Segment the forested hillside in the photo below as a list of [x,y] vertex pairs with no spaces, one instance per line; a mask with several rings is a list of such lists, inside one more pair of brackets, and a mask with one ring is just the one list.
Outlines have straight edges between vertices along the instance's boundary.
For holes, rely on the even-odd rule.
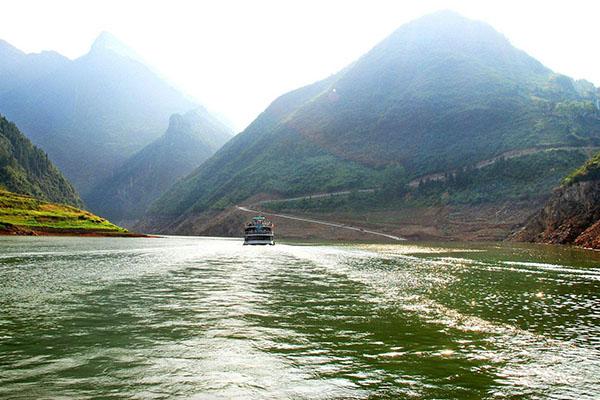
[[82,205],[79,196],[74,188],[48,158],[47,154],[32,144],[19,130],[15,125],[0,115],[0,187],[13,192],[30,195],[48,201],[78,206]]
[[[507,159],[503,168],[481,170],[474,167],[480,162],[507,152],[535,148],[541,151],[567,147],[575,152],[571,162],[562,152],[544,151],[541,163],[563,165],[559,170],[546,171],[541,184],[535,185],[537,198],[542,199],[566,172],[582,161],[580,149],[600,146],[600,111],[596,108],[597,90],[589,83],[554,73],[524,52],[513,47],[508,40],[487,24],[466,19],[452,12],[439,12],[404,25],[358,60],[329,78],[281,96],[244,131],[154,204],[147,218],[171,222],[169,228],[158,222],[156,229],[171,229],[193,216],[211,209],[223,209],[262,193],[274,198],[329,191],[374,188],[395,192],[399,202],[403,202],[407,182],[424,175],[435,173],[463,176],[472,175],[471,185],[460,183],[462,203],[513,199],[519,188],[534,184],[537,178],[533,173],[515,180],[503,175],[505,171],[515,171],[523,165],[519,158]],[[506,187],[488,193],[495,180]],[[391,204],[388,198],[381,204],[370,203],[371,207]],[[447,196],[443,187],[435,196]],[[459,186],[456,179],[443,184]],[[476,193],[488,194],[488,198],[479,198]]]

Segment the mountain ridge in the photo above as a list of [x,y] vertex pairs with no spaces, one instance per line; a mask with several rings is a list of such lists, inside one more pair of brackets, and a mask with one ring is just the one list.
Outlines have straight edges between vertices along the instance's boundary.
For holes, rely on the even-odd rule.
[[[95,184],[108,176],[131,155],[161,135],[166,128],[166,122],[172,113],[185,112],[198,106],[194,102],[157,76],[150,68],[130,55],[120,54],[123,47],[105,34],[99,37],[88,53],[74,60],[68,60],[40,74],[21,81],[17,80],[4,90],[0,90],[0,111],[18,124],[31,140],[44,149],[81,192],[84,198]],[[37,68],[36,60],[30,60],[31,68]],[[0,71],[5,60],[0,59]]]
[[25,53],[4,40],[0,39],[0,93],[5,92],[19,85],[36,80],[53,71],[67,64],[71,60],[54,51],[44,51],[37,53]]
[[[445,12],[427,16],[401,27],[356,61],[330,77],[280,96],[243,131],[194,172],[179,182],[150,208],[148,219],[179,221],[168,227],[160,223],[155,228],[169,230],[191,216],[213,210],[222,210],[260,193],[290,196],[320,192],[390,186],[391,181],[406,182],[419,176],[449,170],[460,170],[508,151],[538,146],[595,146],[600,144],[599,110],[592,108],[595,94],[580,95],[573,80],[553,72],[522,51],[513,47],[507,39],[488,25]],[[549,171],[539,198],[549,193],[552,179],[559,180],[566,171]],[[564,157],[562,153],[547,153],[546,157]],[[562,169],[576,166],[561,161]],[[397,197],[406,191],[398,185]]]
[[97,185],[89,196],[94,200],[89,203],[91,209],[123,225],[131,225],[145,212],[148,205],[157,198],[175,182],[198,166],[233,136],[232,132],[203,108],[198,108],[183,114],[173,114],[169,120],[169,126],[163,135],[133,155],[108,178]]

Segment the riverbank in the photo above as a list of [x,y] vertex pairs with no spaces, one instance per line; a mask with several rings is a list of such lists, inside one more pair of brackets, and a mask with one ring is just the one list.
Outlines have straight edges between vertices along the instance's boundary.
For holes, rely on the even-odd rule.
[[81,229],[59,229],[45,228],[31,229],[24,227],[8,224],[0,223],[0,236],[64,236],[87,237],[120,237],[143,238],[156,238],[160,236],[128,232],[117,232],[97,231]]
[[105,219],[89,212],[69,205],[52,203],[29,196],[0,190],[0,235],[7,236],[86,236],[109,237],[151,237],[147,235],[130,232],[126,229],[116,225]]
[[529,216],[539,209],[540,204],[529,202],[509,202],[486,204],[475,206],[433,206],[411,207],[400,209],[383,209],[359,212],[339,210],[334,212],[308,212],[296,209],[281,211],[270,209],[257,201],[249,201],[246,206],[233,207],[220,211],[208,211],[194,215],[187,215],[180,220],[175,218],[162,221],[146,221],[133,227],[139,231],[166,234],[229,237],[241,237],[243,224],[254,214],[264,213],[275,225],[276,239],[341,241],[348,242],[359,242],[370,241],[396,243],[396,237],[416,241],[467,241],[471,242],[504,240],[527,220]]

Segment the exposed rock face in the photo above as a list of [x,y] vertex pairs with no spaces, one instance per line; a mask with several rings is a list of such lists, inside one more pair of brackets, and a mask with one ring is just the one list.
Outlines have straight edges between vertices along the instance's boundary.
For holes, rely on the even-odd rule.
[[519,241],[540,242],[556,244],[574,244],[585,247],[600,249],[600,180],[588,180],[557,188],[543,209],[529,219],[525,227],[514,234],[513,239]]
[[579,246],[589,248],[600,249],[600,220],[599,220],[586,230],[576,239],[575,244]]

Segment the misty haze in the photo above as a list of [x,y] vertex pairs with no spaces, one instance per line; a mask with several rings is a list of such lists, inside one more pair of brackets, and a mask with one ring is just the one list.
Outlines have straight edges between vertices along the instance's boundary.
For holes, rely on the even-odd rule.
[[29,0],[4,4],[0,29],[0,397],[10,399],[102,398],[295,399],[597,399],[600,393],[600,63],[594,29],[600,10],[594,3],[517,4],[512,2],[426,1],[415,4],[382,0],[371,2],[226,1],[222,2],[47,2]]

